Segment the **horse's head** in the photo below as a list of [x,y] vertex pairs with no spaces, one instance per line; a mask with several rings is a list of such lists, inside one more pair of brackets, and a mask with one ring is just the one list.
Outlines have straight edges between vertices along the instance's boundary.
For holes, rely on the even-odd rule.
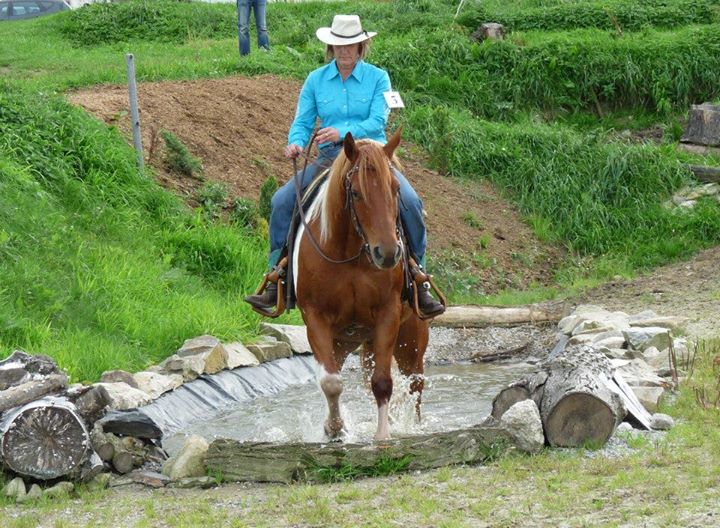
[[[323,240],[328,241],[339,225],[350,223],[350,234],[354,231],[366,246],[372,263],[379,268],[388,269],[396,266],[402,255],[402,248],[397,230],[398,222],[399,182],[392,169],[393,154],[400,141],[399,129],[384,146],[373,140],[355,140],[349,132],[344,139],[344,147],[334,164],[323,206],[321,231]],[[345,241],[344,234],[338,234]]]

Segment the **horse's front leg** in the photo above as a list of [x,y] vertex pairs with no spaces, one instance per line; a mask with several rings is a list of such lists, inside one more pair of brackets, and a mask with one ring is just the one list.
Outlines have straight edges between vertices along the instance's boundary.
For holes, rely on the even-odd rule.
[[391,375],[391,367],[393,356],[393,351],[400,323],[399,310],[387,310],[387,314],[381,314],[377,317],[380,322],[376,325],[373,342],[375,366],[371,380],[371,385],[378,409],[378,422],[375,440],[390,439],[389,426],[389,404],[393,388],[393,381]]
[[324,425],[324,430],[329,438],[338,438],[342,433],[344,426],[340,413],[339,399],[343,389],[342,379],[339,373],[339,367],[336,362],[333,345],[333,337],[330,324],[325,318],[307,309],[303,314],[307,327],[307,336],[315,358],[323,368],[319,382],[328,404],[328,416]]

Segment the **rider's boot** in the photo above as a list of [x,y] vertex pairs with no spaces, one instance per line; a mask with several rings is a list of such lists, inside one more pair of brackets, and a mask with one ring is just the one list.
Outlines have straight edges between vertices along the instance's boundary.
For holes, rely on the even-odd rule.
[[428,318],[440,315],[445,311],[445,306],[440,302],[433,298],[431,292],[431,286],[423,269],[423,265],[418,265],[412,257],[410,260],[410,272],[417,289],[418,307],[423,316]]
[[285,270],[283,263],[277,264],[282,250],[274,250],[269,257],[269,266],[268,279],[264,290],[256,294],[246,296],[244,300],[257,309],[270,313],[274,311],[277,305],[278,299],[278,288],[277,281],[282,279],[285,274]]

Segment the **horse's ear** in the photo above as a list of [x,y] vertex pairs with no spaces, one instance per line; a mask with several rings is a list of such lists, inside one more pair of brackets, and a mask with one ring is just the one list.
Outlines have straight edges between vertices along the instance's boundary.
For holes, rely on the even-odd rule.
[[400,142],[402,130],[402,126],[400,126],[391,137],[383,148],[387,156],[387,157],[391,159],[394,153]]
[[343,143],[344,151],[347,158],[353,163],[358,159],[359,153],[352,135],[350,132],[347,132],[344,138]]

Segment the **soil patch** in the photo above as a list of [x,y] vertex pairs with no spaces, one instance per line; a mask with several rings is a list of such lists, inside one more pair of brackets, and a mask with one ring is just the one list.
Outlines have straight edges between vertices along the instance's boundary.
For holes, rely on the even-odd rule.
[[[183,196],[190,205],[195,205],[194,196],[202,181],[168,171],[163,162],[164,146],[158,134],[161,128],[173,132],[203,164],[207,181],[222,182],[227,185],[231,200],[237,197],[258,199],[260,186],[271,174],[284,183],[292,174],[292,163],[283,156],[282,151],[287,142],[287,132],[292,121],[301,84],[295,81],[271,76],[235,77],[213,80],[140,83],[138,91],[145,155],[159,182]],[[429,169],[426,155],[419,147],[404,143],[401,154],[404,172],[423,199],[427,213],[429,252],[434,263],[448,263],[453,272],[477,277],[480,292],[492,293],[509,286],[518,288],[551,283],[554,270],[563,257],[560,249],[539,242],[513,206],[498,195],[491,185],[481,181],[463,182],[445,177]],[[107,85],[68,94],[69,99],[109,125],[116,126],[131,143],[131,133],[127,87]]]

